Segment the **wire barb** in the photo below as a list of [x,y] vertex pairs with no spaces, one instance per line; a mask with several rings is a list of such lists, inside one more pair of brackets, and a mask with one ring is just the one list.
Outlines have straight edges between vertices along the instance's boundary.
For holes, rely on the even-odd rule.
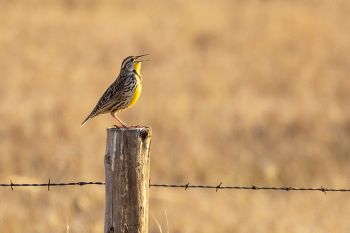
[[216,186],[216,192],[221,188],[222,182],[220,182],[220,184]]

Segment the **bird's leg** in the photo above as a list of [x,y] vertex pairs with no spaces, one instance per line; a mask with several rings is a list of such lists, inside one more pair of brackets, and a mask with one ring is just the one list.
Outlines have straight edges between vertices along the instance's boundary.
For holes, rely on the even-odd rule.
[[[126,123],[125,123],[120,119],[116,116],[116,113],[111,113],[112,116],[125,128],[127,128],[128,127]],[[119,127],[115,125],[118,129]]]

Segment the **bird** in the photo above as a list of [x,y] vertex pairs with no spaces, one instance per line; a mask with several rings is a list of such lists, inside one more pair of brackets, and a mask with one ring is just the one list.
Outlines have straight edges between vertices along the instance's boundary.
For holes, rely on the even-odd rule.
[[[144,55],[133,56],[129,56],[124,59],[121,65],[120,72],[118,76],[115,81],[111,84],[101,97],[89,115],[85,119],[81,124],[82,126],[89,120],[101,114],[110,113],[124,128],[128,127],[116,114],[133,106],[138,100],[140,96],[142,88],[142,79],[140,71],[141,69],[141,62],[148,61],[140,59],[149,54],[142,54]],[[118,127],[117,125],[114,126]]]

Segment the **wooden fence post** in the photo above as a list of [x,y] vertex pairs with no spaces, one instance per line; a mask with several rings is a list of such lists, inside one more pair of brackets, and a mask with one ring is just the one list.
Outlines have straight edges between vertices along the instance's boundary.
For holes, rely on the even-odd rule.
[[151,135],[151,128],[138,127],[136,128],[111,128],[107,129],[107,140],[105,160],[106,190],[105,224],[104,233],[148,233],[148,210],[149,188],[150,155],[149,157]]

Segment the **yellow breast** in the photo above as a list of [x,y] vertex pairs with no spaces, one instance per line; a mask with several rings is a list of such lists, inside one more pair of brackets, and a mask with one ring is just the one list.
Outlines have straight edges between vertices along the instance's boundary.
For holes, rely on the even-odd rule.
[[137,62],[134,67],[135,70],[138,75],[136,75],[136,79],[137,81],[135,90],[133,95],[131,99],[131,101],[128,107],[129,108],[133,106],[138,100],[141,94],[142,87],[141,82],[141,76],[140,72],[141,66],[141,62]]
[[141,82],[139,79],[139,77],[136,78],[138,79],[135,90],[130,103],[128,107],[129,108],[133,106],[138,100],[141,94],[142,87]]

